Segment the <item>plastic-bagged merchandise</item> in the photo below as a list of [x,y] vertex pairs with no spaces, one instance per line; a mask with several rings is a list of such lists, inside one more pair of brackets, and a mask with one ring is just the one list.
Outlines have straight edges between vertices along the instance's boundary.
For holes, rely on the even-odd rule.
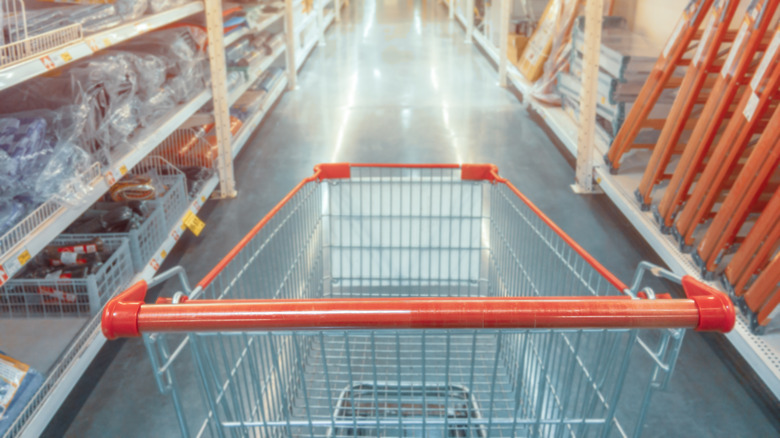
[[0,234],[4,233],[25,216],[39,205],[54,196],[61,200],[78,199],[89,189],[81,180],[80,174],[87,170],[93,161],[85,151],[76,145],[73,127],[63,126],[60,113],[53,111],[38,111],[0,116]]
[[4,435],[18,416],[37,392],[44,382],[44,378],[38,371],[0,351],[0,437]]
[[200,92],[206,84],[208,76],[208,66],[204,50],[206,39],[206,35],[204,30],[195,26],[182,26],[150,33],[126,42],[119,47],[123,50],[130,50],[138,55],[145,54],[155,56],[166,61],[165,78],[177,103],[182,103],[189,100]]
[[0,355],[0,418],[2,418],[20,386],[27,373],[29,366],[8,356]]
[[148,0],[115,0],[115,5],[119,13],[125,21],[132,20],[139,18],[145,13],[148,7]]
[[149,5],[152,12],[156,13],[179,6],[185,3],[188,0],[149,0]]

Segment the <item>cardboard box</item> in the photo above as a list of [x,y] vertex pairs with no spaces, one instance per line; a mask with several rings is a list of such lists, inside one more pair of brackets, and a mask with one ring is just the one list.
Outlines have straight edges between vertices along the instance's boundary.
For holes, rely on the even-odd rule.
[[509,34],[508,39],[507,54],[509,62],[513,64],[518,65],[519,60],[528,41],[528,37],[524,35],[514,34]]

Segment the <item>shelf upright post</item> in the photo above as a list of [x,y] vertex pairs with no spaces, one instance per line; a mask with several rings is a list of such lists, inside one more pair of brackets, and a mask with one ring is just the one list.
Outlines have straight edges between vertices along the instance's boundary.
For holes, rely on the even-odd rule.
[[208,42],[207,46],[210,66],[213,104],[218,150],[218,169],[220,184],[220,197],[229,198],[237,196],[232,159],[232,136],[230,126],[228,98],[226,63],[223,34],[224,30],[223,23],[221,2],[217,0],[204,0],[204,4]]
[[296,53],[297,49],[296,44],[293,4],[293,0],[285,0],[285,8],[284,27],[286,50],[286,61],[288,80],[288,90],[294,90],[297,86],[297,70]]
[[598,84],[599,54],[600,50],[604,0],[587,0],[585,11],[585,32],[582,79],[580,101],[580,114],[578,130],[576,170],[576,182],[572,187],[575,192],[583,194],[593,193],[593,161],[592,156],[595,143],[595,131],[597,98],[596,93]]
[[466,43],[471,45],[474,27],[474,0],[466,0],[466,13],[465,18],[467,22],[466,25]]
[[499,54],[499,82],[500,86],[506,88],[507,86],[508,52],[508,43],[509,25],[512,3],[508,0],[500,0],[500,31]]
[[334,17],[334,19],[336,23],[340,23],[341,5],[341,0],[334,0],[335,19]]

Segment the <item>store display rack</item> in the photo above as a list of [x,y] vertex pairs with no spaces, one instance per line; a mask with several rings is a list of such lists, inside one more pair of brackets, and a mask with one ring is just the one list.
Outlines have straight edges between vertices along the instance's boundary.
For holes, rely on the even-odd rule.
[[90,56],[99,51],[175,22],[204,10],[203,2],[195,1],[153,15],[145,16],[137,20],[123,24],[114,28],[83,37],[56,49],[43,53],[39,53],[34,56],[0,68],[0,91],[50,71]]
[[[77,40],[36,56],[0,67],[0,91],[142,34],[165,27],[199,12],[205,13],[210,42],[221,42],[210,47],[211,87],[177,108],[159,125],[136,134],[130,150],[120,157],[115,157],[108,169],[96,163],[81,178],[91,189],[76,203],[65,204],[53,199],[46,203],[0,239],[0,287],[92,205],[117,181],[179,129],[210,123],[220,124],[220,100],[228,108],[239,99],[260,76],[286,52],[286,72],[265,96],[257,111],[249,116],[239,131],[226,144],[218,142],[221,151],[230,148],[233,159],[245,147],[256,130],[286,90],[294,87],[298,70],[322,38],[313,38],[303,49],[294,47],[293,33],[285,30],[298,28],[292,17],[292,0],[285,0],[285,10],[269,16],[252,29],[243,27],[222,36],[222,4],[213,0],[203,0],[189,3]],[[0,330],[3,334],[3,345],[12,347],[18,359],[28,362],[45,374],[44,384],[11,425],[4,437],[39,436],[106,341],[101,332],[98,314],[88,318],[49,319],[45,318],[15,319],[0,319]],[[246,83],[226,95],[226,65],[218,65],[215,59],[224,60],[224,48],[245,36],[263,31],[284,17],[284,43],[250,69]],[[232,180],[232,160],[228,160],[229,174],[221,168],[205,182],[142,271],[136,274],[133,281],[151,280],[185,231],[184,219],[199,211],[206,201],[221,192],[221,185]],[[333,11],[324,16],[321,9],[312,14],[320,36],[336,18]],[[213,100],[216,111],[212,114],[197,113],[203,106]],[[336,1],[336,10],[345,5]],[[320,2],[319,9],[331,2]]]
[[[595,179],[601,189],[618,208],[645,240],[676,274],[694,276],[725,293],[720,283],[706,281],[701,278],[699,270],[689,256],[679,251],[677,241],[661,233],[650,212],[643,212],[632,195],[642,177],[642,170],[633,172],[624,167],[619,175],[612,175],[601,159],[608,146],[596,140],[592,163]],[[746,318],[740,314],[734,329],[724,336],[776,398],[780,398],[780,332],[770,332],[761,336],[754,335],[750,330]],[[538,114],[558,141],[576,158],[578,153],[577,148],[578,124],[563,108],[546,105],[534,98],[530,93],[531,85],[511,63],[507,63],[507,79],[521,95],[524,105],[530,110]],[[479,30],[474,29],[472,35],[473,40],[493,63],[498,68],[500,62],[499,51]],[[466,22],[458,10],[457,1],[453,0],[455,7],[454,15],[467,32]]]
[[[51,419],[106,341],[100,330],[100,313],[89,319],[75,339],[58,359],[52,359],[56,364],[50,372],[42,387],[8,431],[9,436],[40,436]],[[183,222],[188,213],[197,214],[216,188],[219,181],[216,175],[204,183],[202,189],[191,203],[155,253],[154,257],[149,261],[143,271],[134,277],[133,282],[152,279],[183,233]],[[72,323],[79,325],[84,324],[84,319],[74,319]],[[49,351],[56,358],[61,351]],[[32,320],[35,324],[40,325],[42,320]],[[15,324],[26,320],[8,322]],[[20,329],[17,325],[17,330],[23,330],[24,324]]]

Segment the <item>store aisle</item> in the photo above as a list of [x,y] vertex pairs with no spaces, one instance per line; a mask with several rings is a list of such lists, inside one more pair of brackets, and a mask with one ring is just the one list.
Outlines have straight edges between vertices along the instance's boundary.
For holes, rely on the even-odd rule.
[[[628,281],[640,259],[657,260],[606,198],[575,196],[569,188],[574,174],[571,166],[510,92],[496,86],[497,74],[476,48],[463,42],[464,34],[457,24],[448,20],[445,8],[434,1],[352,0],[341,21],[326,34],[326,45],[316,49],[299,76],[299,89],[287,93],[236,162],[239,198],[209,203],[200,216],[208,223],[201,237],[187,236],[170,259],[178,259],[195,282],[301,179],[311,174],[315,163],[331,161],[416,163],[492,162],[550,217],[621,278]],[[143,342],[135,339],[108,344],[66,405],[66,410],[49,429],[49,434],[79,437],[127,436],[177,436],[179,429],[171,401],[157,391]],[[684,342],[681,357],[669,391],[656,394],[647,422],[646,436],[774,436],[777,430],[710,346],[712,338],[691,332]],[[177,368],[185,409],[193,409],[200,396],[194,364]]]

